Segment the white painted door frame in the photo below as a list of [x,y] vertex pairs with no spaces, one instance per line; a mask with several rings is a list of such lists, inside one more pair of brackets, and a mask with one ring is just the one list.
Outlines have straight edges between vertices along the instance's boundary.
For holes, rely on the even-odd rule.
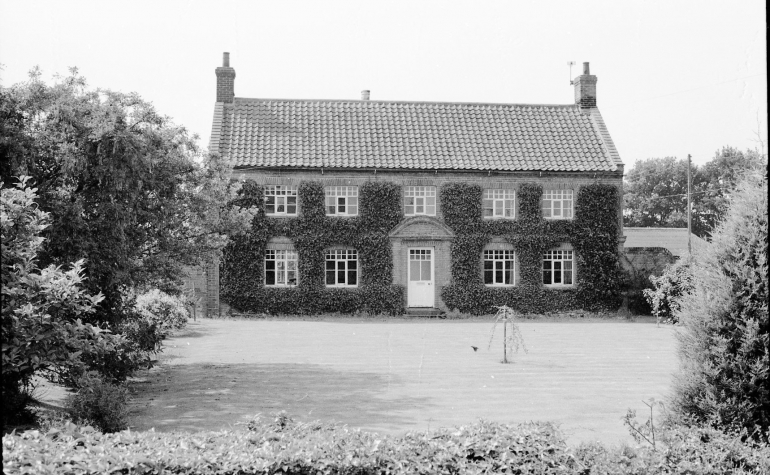
[[408,280],[407,293],[408,307],[434,307],[435,299],[435,247],[422,247],[418,248],[408,248],[407,259],[407,274]]

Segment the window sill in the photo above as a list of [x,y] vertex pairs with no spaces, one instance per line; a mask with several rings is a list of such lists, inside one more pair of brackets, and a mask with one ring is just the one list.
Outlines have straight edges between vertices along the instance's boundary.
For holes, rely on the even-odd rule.
[[514,284],[485,284],[484,283],[485,287],[492,288],[513,288],[517,286]]
[[547,220],[558,221],[567,221],[575,219],[572,217],[567,218],[557,217],[544,217],[543,219]]
[[359,216],[358,214],[354,215],[348,214],[326,214],[325,216],[329,218],[355,218]]
[[515,215],[514,217],[481,217],[485,220],[507,220],[512,221],[516,220],[516,219]]
[[298,216],[298,214],[271,214],[265,213],[266,218],[267,217],[276,218],[293,218]]
[[573,284],[565,284],[567,285],[561,284],[543,284],[543,287],[547,289],[573,289],[577,287]]
[[264,287],[269,288],[295,288],[298,286],[295,284],[264,284]]
[[349,289],[354,289],[358,288],[358,285],[330,285],[328,284],[324,287],[329,288]]

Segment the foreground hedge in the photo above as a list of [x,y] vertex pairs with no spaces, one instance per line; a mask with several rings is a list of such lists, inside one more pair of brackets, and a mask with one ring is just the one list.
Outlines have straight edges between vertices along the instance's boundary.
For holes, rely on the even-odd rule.
[[3,437],[3,473],[41,474],[72,473],[273,474],[277,473],[312,474],[343,473],[357,474],[448,473],[575,474],[751,474],[770,473],[770,451],[767,445],[747,443],[710,429],[679,429],[662,435],[666,447],[609,449],[599,444],[582,445],[574,450],[569,449],[557,430],[548,423],[534,423],[512,426],[482,421],[470,426],[390,437],[318,423],[298,424],[284,417],[273,424],[250,423],[248,430],[199,433],[124,432],[105,434],[71,425],[44,433],[35,430]]

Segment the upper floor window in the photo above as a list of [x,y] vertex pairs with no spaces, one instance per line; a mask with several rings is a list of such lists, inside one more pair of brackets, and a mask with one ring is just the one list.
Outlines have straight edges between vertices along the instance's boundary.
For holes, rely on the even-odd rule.
[[483,257],[484,265],[483,276],[485,285],[496,286],[511,286],[515,285],[515,252],[512,250],[485,250]]
[[357,251],[349,249],[326,250],[326,286],[336,286],[345,287],[358,285],[358,266]]
[[265,199],[265,213],[268,215],[280,215],[293,216],[297,215],[297,186],[275,185],[267,185],[264,187]]
[[265,264],[264,268],[265,274],[265,280],[264,282],[266,286],[297,286],[297,255],[296,251],[290,250],[271,250],[269,249],[265,251]]
[[358,186],[329,186],[325,188],[326,204],[326,214],[338,216],[354,216],[358,215]]
[[547,286],[570,286],[574,285],[574,278],[573,251],[560,249],[558,250],[550,250],[544,253],[543,260],[543,284]]
[[515,214],[515,194],[514,190],[506,189],[485,189],[483,196],[482,206],[484,218],[502,218],[513,219]]
[[436,188],[433,186],[406,186],[404,189],[404,212],[405,216],[422,215],[436,216]]
[[547,219],[571,219],[573,216],[573,190],[545,190],[543,197],[543,217]]

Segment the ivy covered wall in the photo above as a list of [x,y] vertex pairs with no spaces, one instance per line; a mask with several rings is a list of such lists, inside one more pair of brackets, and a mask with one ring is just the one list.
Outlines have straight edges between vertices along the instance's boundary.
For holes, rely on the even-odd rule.
[[[381,182],[368,182],[361,186],[359,192],[360,212],[358,217],[344,218],[326,216],[324,186],[317,182],[307,181],[300,184],[298,190],[300,212],[298,218],[268,217],[264,213],[263,188],[252,181],[245,182],[238,205],[256,207],[258,212],[253,221],[251,232],[244,236],[234,237],[223,253],[220,282],[220,298],[236,310],[252,313],[289,314],[307,314],[327,312],[353,313],[357,312],[401,314],[404,309],[404,288],[392,284],[392,259],[388,231],[397,225],[403,217],[401,206],[401,188],[393,183]],[[264,252],[271,237],[290,237],[298,254],[298,285],[294,287],[264,287]],[[324,283],[325,271],[325,248],[342,246],[357,249],[360,268],[360,281],[358,288],[327,288]]]
[[[451,248],[451,284],[442,288],[441,297],[448,308],[475,314],[490,313],[495,305],[505,304],[525,313],[543,313],[575,309],[610,310],[619,307],[622,277],[618,266],[619,190],[615,185],[595,183],[577,187],[574,220],[543,220],[540,206],[543,187],[530,183],[517,186],[518,213],[515,220],[482,220],[482,186],[455,182],[440,186],[439,197],[444,223],[455,233]],[[313,181],[301,181],[298,190],[300,213],[298,217],[266,217],[264,211],[262,186],[248,180],[242,190],[239,204],[259,208],[249,235],[234,238],[224,252],[221,268],[221,299],[238,311],[250,313],[305,314],[324,312],[360,312],[401,314],[406,303],[404,287],[393,284],[393,265],[392,248],[388,234],[403,218],[401,187],[391,182],[371,181],[360,185],[360,212],[357,218],[326,217],[323,184]],[[298,255],[299,284],[296,288],[264,287],[264,251],[270,238],[280,236],[291,238]],[[481,269],[483,248],[495,238],[501,238],[516,249],[519,280],[515,287],[495,288],[483,285]],[[542,256],[544,251],[568,242],[576,253],[576,286],[569,289],[549,289],[542,286]],[[355,248],[359,254],[360,279],[359,288],[327,288],[324,283],[325,261],[324,250],[334,246]]]
[[[541,206],[542,186],[534,184],[522,184],[517,191],[518,215],[516,220],[482,220],[482,187],[474,184],[455,183],[442,186],[440,197],[446,223],[456,234],[452,247],[452,271],[453,283],[443,289],[442,298],[448,307],[474,314],[490,313],[494,306],[507,305],[523,313],[542,313],[580,309],[595,311],[617,309],[621,302],[620,295],[622,276],[618,266],[618,244],[619,228],[618,217],[619,195],[615,185],[593,184],[578,187],[573,220],[546,220],[542,218]],[[483,284],[481,270],[481,256],[485,245],[491,242],[493,237],[501,237],[516,250],[520,279],[515,287],[500,288],[488,287]],[[576,254],[576,284],[574,288],[549,289],[542,285],[542,256],[545,251],[568,242]]]

